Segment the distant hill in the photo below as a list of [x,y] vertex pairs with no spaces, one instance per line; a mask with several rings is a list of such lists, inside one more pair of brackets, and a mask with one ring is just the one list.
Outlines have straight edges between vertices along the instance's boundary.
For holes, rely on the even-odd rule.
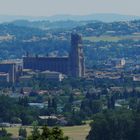
[[90,15],[79,16],[77,15],[59,15],[53,16],[48,18],[48,20],[54,21],[59,20],[69,20],[82,21],[91,20],[100,21],[107,22],[122,21],[136,20],[140,19],[140,17],[136,16],[123,15],[115,14],[92,14]]
[[58,15],[47,17],[39,17],[23,16],[13,16],[1,15],[0,18],[0,22],[10,22],[16,20],[26,20],[35,21],[42,20],[57,21],[63,21],[61,20],[65,21],[68,20],[81,21],[92,20],[96,20],[106,22],[122,21],[135,20],[136,20],[140,19],[140,17],[136,16],[123,15],[117,14],[93,14],[89,15],[85,15],[81,16],[77,15]]
[[16,20],[14,21],[9,23],[14,25],[17,26],[24,27],[39,28],[45,30],[52,29],[56,29],[60,28],[63,29],[70,29],[74,28],[78,26],[83,26],[89,23],[94,23],[99,21],[76,21],[72,20],[62,21],[49,21],[47,20],[37,21],[21,20]]
[[[6,23],[0,24],[0,59],[11,59],[20,58],[28,52],[32,54],[40,54],[45,56],[49,54],[54,54],[57,56],[64,56],[68,55],[68,53],[70,46],[70,33],[74,31],[79,33],[83,35],[83,42],[85,51],[86,61],[87,65],[91,67],[92,66],[102,59],[103,61],[112,58],[130,57],[131,58],[139,59],[140,49],[139,45],[140,43],[140,20],[131,21],[127,22],[112,22],[110,23],[94,21],[73,21],[58,21],[54,22],[46,21],[35,21],[35,22],[24,20],[19,20],[10,23]],[[50,29],[48,30],[41,30],[45,27]],[[76,25],[80,24],[80,26]]]

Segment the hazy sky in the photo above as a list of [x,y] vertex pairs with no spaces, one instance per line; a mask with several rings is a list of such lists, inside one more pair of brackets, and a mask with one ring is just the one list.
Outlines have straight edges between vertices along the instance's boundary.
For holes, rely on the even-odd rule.
[[0,15],[13,15],[38,16],[47,16],[59,14],[70,14],[83,15],[97,13],[115,13],[131,15],[136,15],[140,16],[140,0],[0,0]]

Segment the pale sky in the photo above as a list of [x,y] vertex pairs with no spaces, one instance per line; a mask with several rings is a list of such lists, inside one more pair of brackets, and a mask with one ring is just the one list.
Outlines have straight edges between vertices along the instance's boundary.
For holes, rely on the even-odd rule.
[[115,13],[129,15],[136,15],[140,16],[140,0],[0,0],[0,15],[16,15],[35,16],[47,16],[63,14],[82,15],[98,13]]

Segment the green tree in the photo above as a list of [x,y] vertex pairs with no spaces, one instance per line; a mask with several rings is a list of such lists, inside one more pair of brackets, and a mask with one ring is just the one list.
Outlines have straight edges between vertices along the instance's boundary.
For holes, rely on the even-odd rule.
[[59,128],[58,127],[54,127],[51,132],[50,139],[48,140],[68,140],[68,137],[64,137],[63,131]]
[[133,139],[138,140],[140,139],[140,134],[139,136],[140,130],[140,126],[139,128],[140,120],[140,114],[137,113],[129,110],[127,110],[121,109],[123,110],[115,111],[106,111],[102,113],[95,115],[93,119],[94,120],[92,124],[91,125],[91,132],[90,130],[88,137],[87,135],[87,140],[135,140]]
[[25,128],[20,127],[19,132],[19,136],[22,138],[20,139],[25,139],[27,136],[27,132]]
[[2,127],[0,130],[0,140],[10,140],[11,138],[10,139],[11,135],[11,134],[7,132],[7,130],[6,129]]
[[49,139],[49,137],[51,133],[50,129],[46,126],[43,126],[42,130],[43,129],[41,136],[41,139],[44,140]]
[[38,122],[33,122],[33,129],[31,133],[33,134],[30,136],[29,136],[28,140],[39,140],[41,136],[40,133],[38,125]]
[[54,97],[52,100],[52,107],[54,110],[56,114],[57,112],[57,101]]
[[55,127],[51,129],[50,130],[47,126],[43,126],[42,129],[42,133],[38,132],[37,132],[35,136],[33,132],[32,134],[30,137],[29,136],[27,140],[68,140],[69,138],[64,136],[63,132],[60,128],[56,127]]

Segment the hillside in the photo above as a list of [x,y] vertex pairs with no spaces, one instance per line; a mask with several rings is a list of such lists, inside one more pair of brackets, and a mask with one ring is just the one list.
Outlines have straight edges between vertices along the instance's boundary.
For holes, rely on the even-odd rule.
[[[83,42],[84,50],[86,61],[86,65],[90,67],[97,64],[103,63],[111,58],[123,58],[121,57],[129,58],[135,60],[139,58],[140,46],[139,48],[140,40],[140,20],[134,20],[136,21],[122,22],[114,22],[108,23],[96,21],[74,22],[75,21],[67,22],[60,22],[60,24],[55,24],[59,22],[54,22],[42,21],[31,22],[27,21],[18,21],[7,24],[0,24],[0,59],[5,59],[22,58],[22,56],[26,54],[27,50],[32,55],[38,54],[40,55],[59,56],[67,56],[70,46],[70,33],[74,31],[83,34]],[[49,29],[44,30],[43,26]],[[65,23],[65,28],[60,25],[64,25]],[[67,29],[66,26],[70,26]]]
[[96,13],[98,14],[82,15],[83,16],[79,15],[56,15],[48,17],[39,17],[23,16],[16,16],[0,15],[0,20],[1,24],[3,22],[10,22],[16,20],[26,20],[35,21],[42,20],[57,21],[62,21],[62,20],[64,21],[69,20],[80,21],[95,20],[106,22],[122,21],[136,20],[140,19],[140,17],[136,16],[127,15],[113,14],[108,14]]

